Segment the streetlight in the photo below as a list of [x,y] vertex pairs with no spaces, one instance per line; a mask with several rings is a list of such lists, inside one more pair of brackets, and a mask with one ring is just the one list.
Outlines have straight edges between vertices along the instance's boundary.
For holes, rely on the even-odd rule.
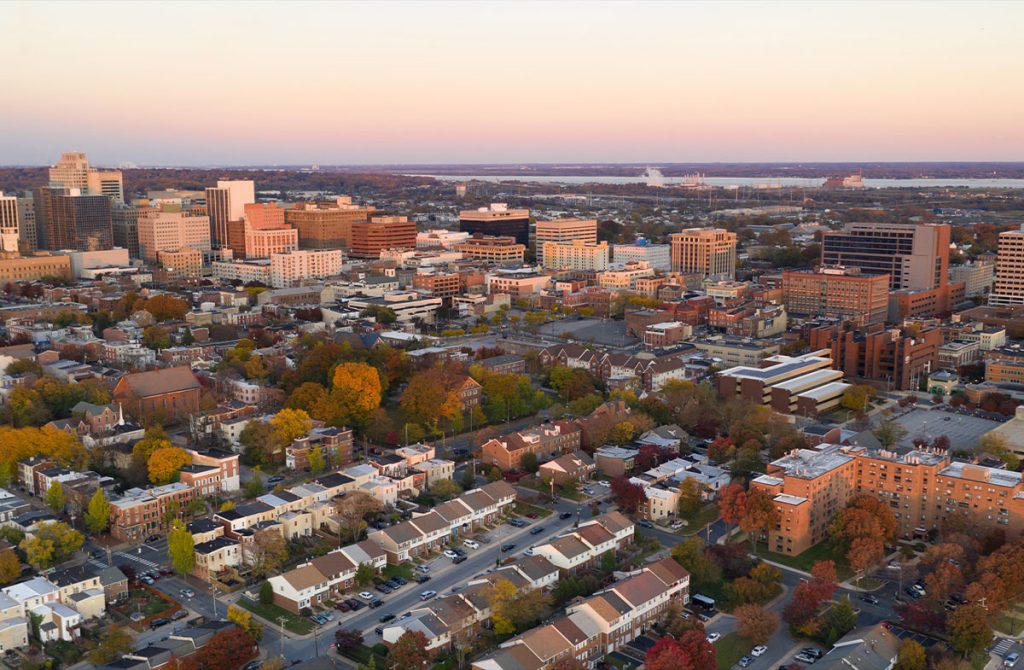
[[284,629],[283,625],[286,617],[280,616],[279,615],[278,619],[280,635],[280,653],[283,660],[285,658],[284,649]]

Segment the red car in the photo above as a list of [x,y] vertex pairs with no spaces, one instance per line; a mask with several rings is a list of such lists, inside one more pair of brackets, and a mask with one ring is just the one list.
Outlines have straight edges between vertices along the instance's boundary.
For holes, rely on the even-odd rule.
[[525,516],[528,518],[533,519],[537,519],[538,517],[539,516],[535,513],[527,513]]
[[336,604],[337,609],[343,612],[347,612],[351,610],[351,606],[345,601],[341,601]]

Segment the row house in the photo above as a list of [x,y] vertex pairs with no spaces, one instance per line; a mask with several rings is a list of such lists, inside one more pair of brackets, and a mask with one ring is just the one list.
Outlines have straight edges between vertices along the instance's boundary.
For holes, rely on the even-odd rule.
[[189,416],[189,426],[192,437],[197,440],[214,437],[231,444],[237,443],[237,438],[231,441],[225,434],[225,426],[241,424],[238,433],[242,429],[249,419],[254,418],[258,413],[258,408],[254,405],[247,404],[232,400],[212,409],[198,412]]
[[316,558],[281,575],[269,578],[274,594],[274,604],[298,615],[303,608],[311,607],[333,597],[337,597],[355,585],[355,574],[361,564],[369,564],[378,574],[387,566],[386,554],[378,545],[368,540],[341,548]]
[[389,563],[398,564],[441,546],[460,533],[493,522],[514,504],[516,496],[514,488],[503,481],[489,483],[483,487],[469,491],[427,513],[370,534],[369,538],[386,550]]
[[569,482],[581,482],[589,478],[596,469],[593,459],[585,452],[577,450],[571,453],[563,455],[541,465],[539,469],[539,476],[544,481],[552,482],[556,486],[560,486]]
[[298,438],[285,449],[286,467],[293,470],[304,471],[310,467],[309,455],[315,448],[319,448],[328,469],[336,469],[347,465],[353,461],[353,435],[351,429],[342,427],[322,427],[313,429],[308,435]]
[[663,617],[671,602],[686,604],[689,594],[689,574],[670,557],[651,564],[604,590],[566,609],[566,614],[550,623],[533,629],[502,644],[498,651],[472,663],[473,670],[547,670],[562,661],[575,660],[590,668],[606,656],[640,636]]
[[243,553],[241,544],[238,540],[223,536],[219,536],[204,542],[199,543],[194,546],[195,561],[191,573],[198,578],[207,582],[213,582],[215,578],[233,570],[237,570],[243,564]]
[[595,565],[606,552],[620,550],[625,544],[633,542],[634,523],[619,512],[609,512],[584,523],[574,531],[564,534],[547,543],[535,546],[533,550],[534,554],[545,558],[565,574],[573,574],[580,568]]
[[214,448],[202,450],[191,449],[187,450],[192,460],[192,465],[215,468],[217,472],[217,480],[220,485],[220,493],[232,493],[240,490],[240,476],[239,455],[234,453]]

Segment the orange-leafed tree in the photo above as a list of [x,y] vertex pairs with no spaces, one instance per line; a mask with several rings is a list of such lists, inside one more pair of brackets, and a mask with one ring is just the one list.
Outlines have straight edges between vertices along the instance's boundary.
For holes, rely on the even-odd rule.
[[185,450],[177,447],[164,447],[156,450],[150,455],[147,466],[150,482],[158,486],[172,482],[181,469],[190,463],[191,459]]

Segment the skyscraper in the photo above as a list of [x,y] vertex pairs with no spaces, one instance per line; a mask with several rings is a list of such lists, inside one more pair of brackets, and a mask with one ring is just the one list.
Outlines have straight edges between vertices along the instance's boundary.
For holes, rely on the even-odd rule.
[[38,249],[38,241],[34,201],[30,194],[26,197],[18,197],[17,202],[19,213],[19,248],[22,253],[30,253]]
[[942,224],[850,223],[841,231],[829,231],[824,233],[822,244],[821,265],[826,266],[858,267],[864,274],[890,274],[890,290],[912,289],[923,290],[943,288],[948,284],[948,267],[950,236],[950,225]]
[[527,245],[531,244],[530,215],[529,209],[508,209],[508,205],[501,203],[493,203],[489,207],[476,210],[466,210],[460,212],[460,230],[472,234],[478,233],[491,236],[514,236],[519,244]]
[[122,173],[118,170],[101,170],[90,167],[89,162],[85,154],[81,152],[66,152],[61,154],[61,159],[49,169],[49,186],[54,187],[63,187],[69,189],[78,189],[82,195],[102,195],[106,196],[116,203],[124,203]]
[[17,253],[19,249],[19,223],[18,200],[16,196],[5,196],[0,190],[0,251],[8,253]]
[[161,251],[176,251],[183,248],[191,248],[206,252],[210,252],[210,227],[208,218],[202,208],[189,209],[176,205],[162,205],[158,207],[145,207],[138,211],[138,235],[140,256],[147,261],[156,262]]
[[671,236],[671,265],[673,271],[688,274],[698,274],[704,277],[715,276],[729,278],[735,278],[737,239],[736,234],[723,229],[711,228],[696,228],[684,230]]
[[112,210],[112,228],[114,245],[127,249],[131,258],[141,258],[139,246],[138,221],[138,208],[131,204],[115,204]]
[[225,189],[229,192],[228,205],[228,220],[239,220],[243,218],[245,214],[245,205],[255,203],[254,181],[250,180],[219,180],[217,184],[217,189]]
[[37,229],[41,242],[40,247],[51,250],[77,250],[81,251],[109,249],[113,246],[111,203],[110,197],[100,195],[94,196],[80,195],[77,189],[47,187],[38,189],[34,193]]
[[214,249],[219,249],[228,245],[228,224],[230,209],[230,192],[227,188],[215,187],[208,187],[206,191],[206,203],[211,229],[211,244]]
[[1024,304],[1024,224],[1020,230],[1001,232],[998,238],[998,247],[995,272],[995,282],[989,298],[989,304],[996,306],[1017,305]]

